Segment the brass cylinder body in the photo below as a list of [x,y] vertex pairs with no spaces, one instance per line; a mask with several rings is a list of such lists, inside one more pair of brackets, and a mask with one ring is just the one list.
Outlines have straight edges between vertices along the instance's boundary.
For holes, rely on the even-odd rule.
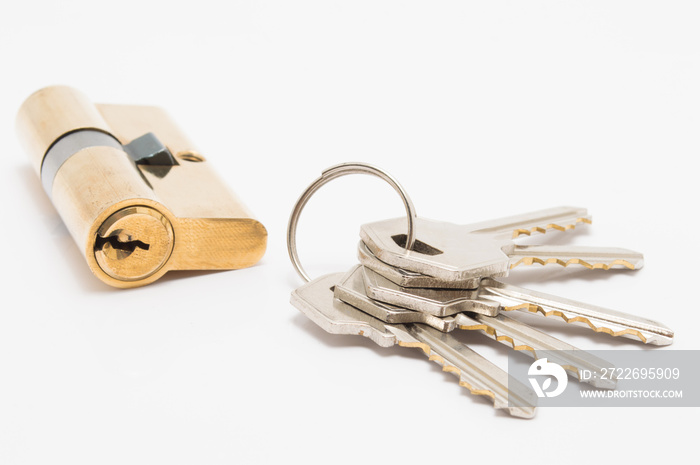
[[59,86],[43,89],[30,96],[20,109],[17,120],[18,133],[47,192],[94,274],[108,284],[118,287],[135,287],[153,282],[169,270],[223,270],[252,266],[264,255],[268,233],[223,182],[205,159],[196,150],[163,110],[155,107],[94,104],[81,93],[71,88]]
[[[116,287],[131,287],[151,283],[168,270],[163,266],[169,258],[174,244],[174,233],[171,214],[157,199],[126,152],[113,146],[87,146],[70,155],[50,173],[46,174],[52,153],[51,148],[79,131],[92,130],[111,134],[109,127],[95,106],[81,92],[65,87],[50,87],[37,92],[28,98],[19,111],[17,132],[42,180],[51,175],[49,196],[79,248],[84,254],[90,268],[98,278]],[[122,212],[117,229],[103,226],[108,221],[113,224],[118,213]]]

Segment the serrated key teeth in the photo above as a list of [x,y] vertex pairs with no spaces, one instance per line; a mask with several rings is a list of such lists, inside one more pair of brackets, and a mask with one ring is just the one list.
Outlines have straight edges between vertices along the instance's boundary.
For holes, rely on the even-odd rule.
[[593,220],[589,217],[578,217],[569,222],[550,223],[539,226],[535,226],[527,228],[519,228],[514,230],[512,235],[513,239],[523,235],[531,236],[534,233],[546,234],[550,230],[554,230],[563,232],[575,229],[578,225],[585,224],[591,224]]
[[457,318],[457,327],[461,330],[476,331],[480,331],[498,342],[500,342],[510,346],[513,350],[520,351],[529,351],[537,359],[537,350],[529,345],[516,342],[511,336],[502,334],[499,330],[488,324],[481,321],[473,320],[465,315],[459,315]]
[[565,267],[572,265],[578,265],[590,269],[598,269],[607,270],[615,268],[634,270],[643,267],[643,254],[632,250],[621,248],[612,248],[565,246],[530,245],[528,246],[515,246],[510,249],[505,247],[504,251],[510,259],[510,270],[520,265],[531,265],[535,264],[544,265],[555,264]]
[[[443,371],[455,375],[459,380],[459,386],[468,390],[471,395],[488,397],[492,400],[494,408],[501,409],[510,409],[508,403],[503,401],[493,390],[485,388],[479,388],[464,379],[466,375],[463,371],[433,349],[427,343],[421,342],[414,342],[402,340],[402,336],[403,331],[396,327],[390,329],[397,337],[398,345],[407,348],[415,348],[419,349],[427,356],[429,361],[437,362],[441,367]],[[534,411],[530,414],[535,415]]]
[[492,220],[467,225],[469,230],[477,233],[495,235],[509,238],[516,237],[521,234],[529,235],[533,232],[539,232],[544,233],[551,229],[562,231],[574,229],[577,224],[591,222],[591,218],[585,208],[565,206],[560,206]]
[[[572,316],[567,316],[567,312],[556,310],[548,310],[541,306],[527,303],[518,305],[505,307],[505,311],[518,310],[533,313],[539,313],[546,317],[554,316],[559,317],[567,323],[572,324],[576,323],[586,325],[595,332],[601,332],[614,337],[623,337],[640,341],[645,344],[658,345],[662,346],[672,344],[673,340],[673,333],[670,329],[662,334],[650,332],[642,331],[632,328],[624,328],[617,331],[603,324],[597,325],[592,322],[599,320],[578,315]],[[650,322],[660,326],[667,329],[666,327],[655,322]]]
[[530,266],[531,265],[538,264],[543,266],[551,264],[556,264],[566,268],[571,265],[579,265],[589,269],[594,269],[609,270],[615,268],[625,268],[631,270],[636,270],[643,267],[643,260],[631,262],[627,260],[617,260],[607,263],[596,262],[590,263],[585,260],[577,258],[571,258],[567,260],[564,260],[556,258],[550,258],[544,259],[536,257],[522,257],[510,265],[510,270],[520,265]]

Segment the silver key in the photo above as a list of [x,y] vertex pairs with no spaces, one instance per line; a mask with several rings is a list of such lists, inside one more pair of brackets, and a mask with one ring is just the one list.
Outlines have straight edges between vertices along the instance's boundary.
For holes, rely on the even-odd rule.
[[637,316],[507,284],[492,278],[484,278],[477,290],[431,289],[403,288],[368,269],[364,269],[364,281],[367,296],[378,301],[437,316],[451,315],[464,311],[479,313],[492,316],[502,311],[518,310],[552,317],[559,317],[568,323],[573,323],[615,336],[622,336],[653,345],[668,345],[672,343],[674,334],[669,328],[658,322]]
[[[452,315],[461,311],[470,311],[492,316],[501,311],[518,310],[550,317],[558,317],[569,323],[587,327],[597,332],[634,339],[651,345],[668,345],[673,343],[674,332],[661,323],[634,315],[507,284],[492,278],[484,278],[478,290],[449,290],[402,288],[370,270],[364,269],[366,295],[374,300],[437,316]],[[488,308],[487,303],[495,306]]]
[[529,290],[492,279],[485,278],[482,282],[479,298],[499,303],[506,310],[516,310],[561,318],[566,322],[588,327],[597,332],[639,340],[644,343],[655,345],[668,345],[673,343],[674,332],[669,328],[658,322],[637,316],[543,293]]
[[500,304],[490,301],[478,300],[479,290],[439,289],[403,288],[368,268],[358,268],[356,273],[364,275],[364,284],[366,288],[366,295],[373,299],[393,305],[420,312],[442,317],[467,311],[492,316],[498,314],[500,309]]
[[509,378],[507,373],[451,336],[424,325],[389,325],[355,308],[334,298],[333,288],[343,275],[339,273],[324,276],[308,283],[292,292],[291,303],[323,329],[332,334],[355,334],[367,337],[379,345],[385,347],[396,345],[403,347],[419,348],[432,360],[442,365],[443,370],[455,374],[459,379],[459,384],[469,390],[472,394],[485,396],[491,399],[495,408],[507,410],[511,415],[527,418],[534,417],[536,400],[529,389]]
[[[335,297],[344,302],[387,323],[415,323],[426,324],[442,332],[451,331],[457,327],[464,330],[478,330],[490,338],[523,352],[537,359],[546,356],[552,361],[559,363],[574,378],[602,388],[614,388],[616,382],[603,379],[582,379],[582,369],[599,374],[603,368],[613,366],[608,362],[603,360],[514,319],[501,314],[494,317],[475,314],[469,315],[461,313],[453,316],[443,318],[386,304],[372,299],[367,295],[362,266],[356,266],[340,279],[335,287]],[[551,354],[539,355],[544,351],[551,351]]]
[[396,219],[363,225],[361,229],[361,238],[371,252],[380,260],[392,266],[434,277],[446,282],[460,282],[479,277],[493,277],[506,276],[512,267],[524,263],[555,263],[566,266],[572,264],[582,265],[588,268],[603,268],[622,267],[630,269],[637,269],[643,266],[643,257],[640,253],[625,249],[550,246],[517,246],[513,241],[514,237],[536,231],[543,232],[550,229],[563,230],[573,229],[577,223],[587,223],[591,221],[585,209],[570,207],[559,207],[501,219],[468,225],[458,225],[418,218],[416,222],[417,239],[412,250],[407,253],[404,248],[406,237],[402,232],[405,228],[405,219]]

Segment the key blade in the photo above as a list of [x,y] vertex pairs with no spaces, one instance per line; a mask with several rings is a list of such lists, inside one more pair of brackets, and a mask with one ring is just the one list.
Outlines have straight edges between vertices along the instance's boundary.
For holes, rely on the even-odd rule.
[[338,283],[335,287],[335,297],[340,300],[386,323],[393,324],[421,323],[426,324],[440,331],[445,332],[454,330],[456,326],[454,317],[440,318],[426,313],[418,312],[376,301],[367,297],[362,267],[358,265],[351,269]]
[[463,330],[473,330],[480,331],[488,337],[502,343],[535,359],[546,357],[562,366],[569,375],[582,382],[587,382],[596,387],[613,389],[616,384],[615,380],[583,378],[583,370],[587,370],[592,373],[601,373],[603,368],[611,368],[612,364],[572,345],[558,339],[517,320],[502,314],[492,317],[480,315],[471,315],[459,314],[455,319],[458,327]]
[[534,232],[545,234],[549,230],[565,231],[574,229],[580,224],[591,224],[591,217],[585,208],[561,206],[508,217],[471,224],[465,227],[470,231],[481,234],[486,234],[508,238],[513,238],[523,235],[530,235]]
[[479,297],[500,303],[507,310],[516,310],[533,313],[538,313],[547,317],[554,316],[562,318],[566,322],[586,326],[595,331],[637,340],[647,344],[658,345],[667,345],[672,344],[674,335],[673,331],[661,323],[641,317],[544,293],[529,290],[501,282],[494,279],[484,279],[482,283],[482,291]]
[[527,246],[515,246],[509,254],[510,260],[510,268],[512,269],[520,265],[529,265],[538,264],[542,265],[555,264],[565,267],[572,265],[579,265],[589,269],[597,269],[608,270],[612,268],[620,268],[634,270],[642,268],[644,263],[643,254],[632,250],[621,248],[612,248],[569,246],[531,245]]
[[512,416],[524,418],[533,418],[535,413],[536,400],[532,391],[513,379],[509,379],[508,374],[503,370],[447,333],[443,333],[427,326],[421,325],[398,325],[388,329],[395,334],[400,345],[407,347],[414,347],[422,349],[429,359],[443,366],[443,371],[450,372],[459,378],[459,384],[469,390],[471,394],[492,398],[494,408],[507,410]]
[[436,289],[408,288],[402,288],[389,280],[367,268],[362,268],[366,290],[366,295],[372,299],[411,310],[437,316],[447,316],[466,311],[490,315],[495,315],[500,311],[500,306],[493,302],[478,299],[478,290]]

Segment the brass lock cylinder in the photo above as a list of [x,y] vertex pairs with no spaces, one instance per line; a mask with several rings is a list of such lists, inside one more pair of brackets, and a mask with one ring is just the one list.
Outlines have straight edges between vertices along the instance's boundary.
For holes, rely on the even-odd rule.
[[80,92],[69,87],[57,86],[43,89],[30,96],[21,107],[17,119],[18,132],[46,191],[78,246],[84,253],[89,267],[98,278],[115,287],[133,287],[152,283],[170,269],[231,269],[249,266],[258,261],[265,251],[267,234],[264,227],[252,217],[162,111],[155,107],[96,105]]

